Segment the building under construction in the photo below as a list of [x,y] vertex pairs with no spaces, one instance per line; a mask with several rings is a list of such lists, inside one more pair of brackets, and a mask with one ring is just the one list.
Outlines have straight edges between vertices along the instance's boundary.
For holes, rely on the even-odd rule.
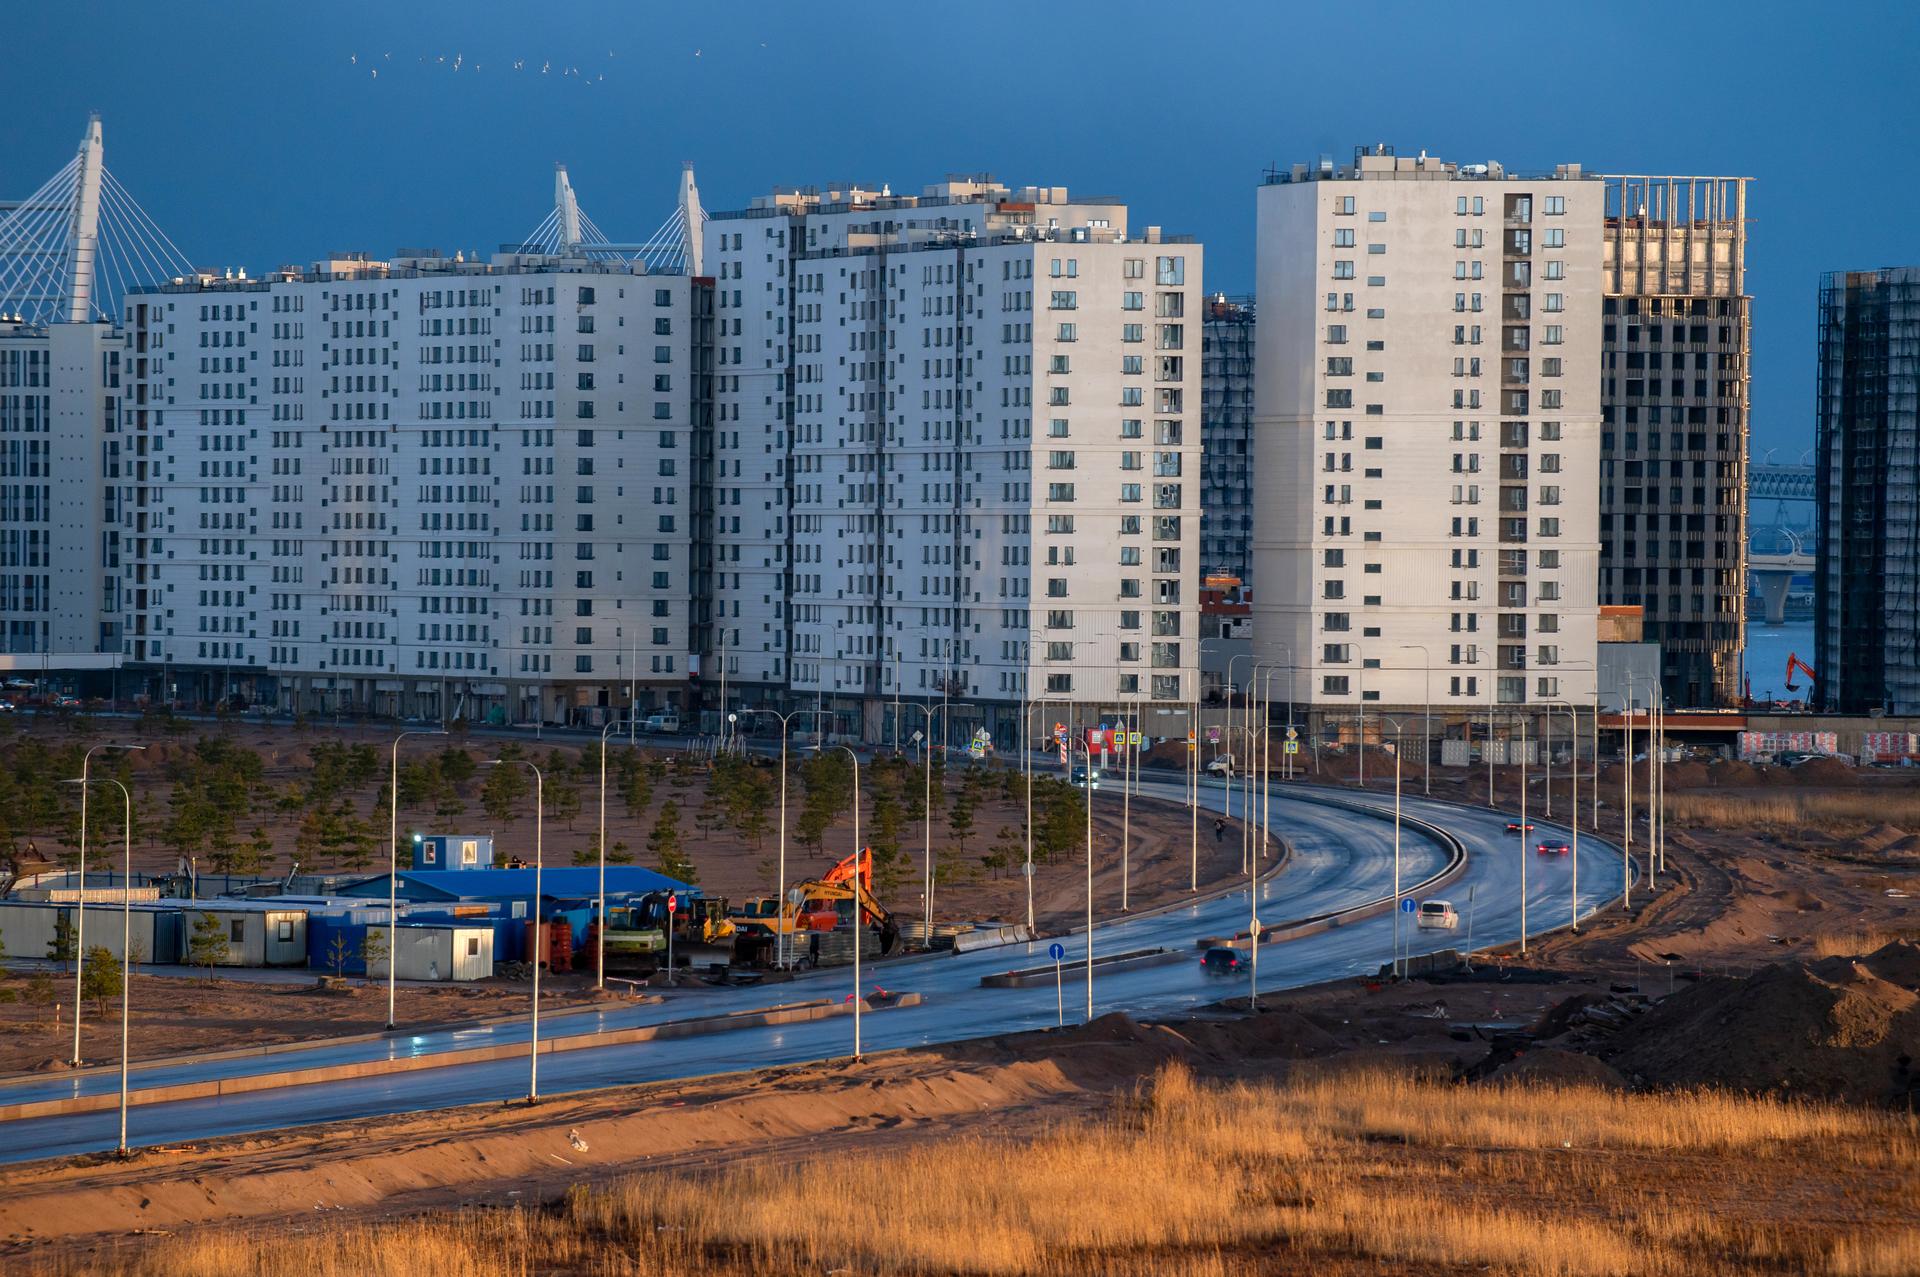
[[1816,705],[1830,712],[1857,713],[1880,709],[1895,716],[1920,712],[1920,355],[1920,266],[1824,275],[1820,288],[1816,472],[1819,548],[1816,582]]
[[1643,607],[1646,639],[1660,644],[1662,682],[1669,701],[1682,706],[1732,705],[1740,695],[1746,585],[1746,478],[1750,302],[1745,286],[1746,182],[1745,178],[1615,176],[1606,178],[1600,534],[1600,603]]

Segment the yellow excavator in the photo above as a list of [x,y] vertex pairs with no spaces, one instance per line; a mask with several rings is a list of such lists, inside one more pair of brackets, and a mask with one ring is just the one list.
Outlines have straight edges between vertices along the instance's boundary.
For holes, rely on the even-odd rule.
[[733,913],[735,963],[763,966],[773,964],[781,936],[789,937],[790,952],[808,948],[811,935],[852,926],[857,912],[860,926],[879,928],[882,954],[893,951],[900,933],[891,912],[872,894],[872,849],[865,848],[843,859],[821,877],[794,883],[785,897],[751,899]]

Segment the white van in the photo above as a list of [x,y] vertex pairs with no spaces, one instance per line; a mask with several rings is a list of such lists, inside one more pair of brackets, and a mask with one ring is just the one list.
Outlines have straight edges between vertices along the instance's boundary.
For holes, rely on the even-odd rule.
[[1424,929],[1453,929],[1457,927],[1459,919],[1455,908],[1447,900],[1433,899],[1421,902],[1416,915],[1418,927]]
[[646,732],[657,734],[677,734],[680,730],[680,724],[677,715],[668,713],[655,713],[643,720],[641,729]]

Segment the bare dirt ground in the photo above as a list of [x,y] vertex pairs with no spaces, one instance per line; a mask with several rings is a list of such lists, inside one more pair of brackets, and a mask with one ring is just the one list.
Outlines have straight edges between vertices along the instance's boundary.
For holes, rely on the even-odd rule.
[[[351,982],[346,988],[322,989],[317,978],[297,985],[136,974],[130,1000],[130,1058],[140,1060],[379,1032],[387,1022],[387,987]],[[43,977],[17,972],[0,981],[0,1075],[63,1069],[72,1051],[72,974],[48,971]],[[449,986],[399,985],[394,1011],[400,1024],[416,1028],[526,1014],[530,994],[527,982],[489,981]],[[120,1009],[117,995],[102,1006],[86,1001],[82,1013],[82,1057],[93,1064],[118,1061],[120,1048]],[[598,994],[584,978],[560,976],[542,980],[543,1011],[620,998],[620,993]]]

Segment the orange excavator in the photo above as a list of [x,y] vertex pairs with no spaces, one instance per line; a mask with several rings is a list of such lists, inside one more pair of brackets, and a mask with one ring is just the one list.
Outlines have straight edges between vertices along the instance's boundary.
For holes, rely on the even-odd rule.
[[1817,676],[1814,670],[1799,659],[1796,654],[1790,652],[1785,674],[1785,689],[1789,692],[1795,692],[1800,690],[1793,680],[1796,668],[1805,675],[1810,685],[1817,682]]
[[770,960],[777,936],[788,935],[802,941],[809,933],[830,932],[852,922],[857,910],[861,926],[879,928],[883,953],[890,952],[898,939],[898,924],[873,893],[873,864],[871,848],[866,848],[841,860],[819,878],[794,883],[783,899],[763,898],[747,901],[734,915],[736,960],[759,964]]

